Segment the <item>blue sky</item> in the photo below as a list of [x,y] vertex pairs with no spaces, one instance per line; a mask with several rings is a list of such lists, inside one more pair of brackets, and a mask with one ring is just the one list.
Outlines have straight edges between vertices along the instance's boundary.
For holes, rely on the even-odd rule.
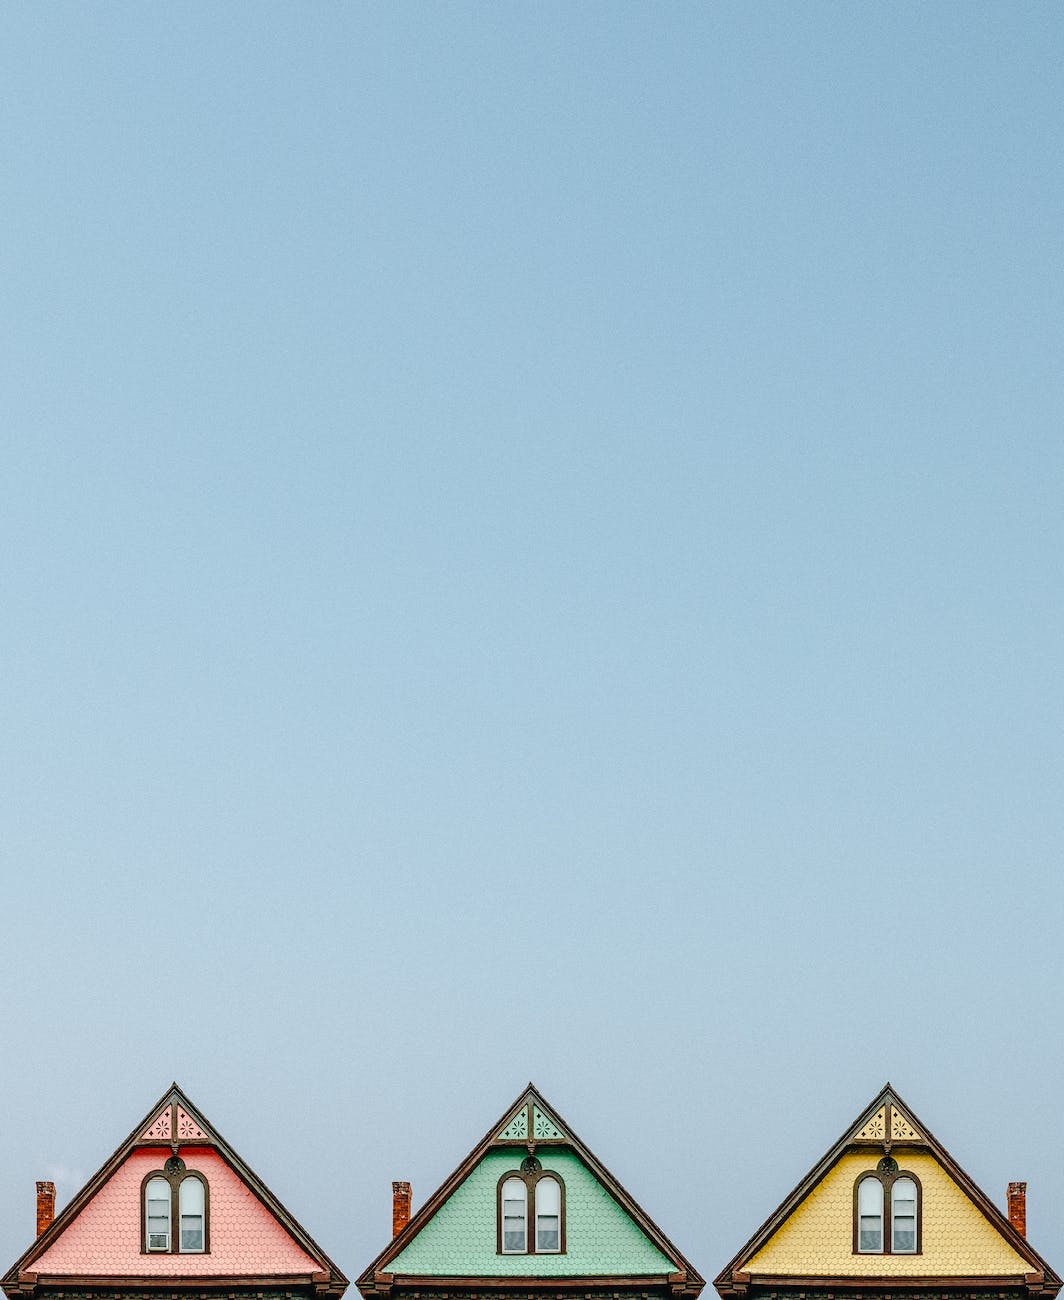
[[0,162],[4,179],[0,372],[0,765],[5,1116],[0,1146],[0,1257],[13,1261],[33,1229],[33,1179],[54,1176],[69,1197],[174,1077],[348,1273],[359,1271],[388,1235],[390,1179],[409,1177],[421,1202],[530,1077],[707,1276],[714,1273],[888,1078],[991,1196],[1027,1177],[1031,1239],[1060,1269],[1064,1261],[1061,1089],[1062,612],[1062,12],[1053,4],[25,5],[0,14]]

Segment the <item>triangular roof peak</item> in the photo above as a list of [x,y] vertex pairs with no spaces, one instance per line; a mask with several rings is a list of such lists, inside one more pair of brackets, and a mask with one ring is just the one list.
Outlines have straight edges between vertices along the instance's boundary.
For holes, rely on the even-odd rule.
[[564,1123],[531,1081],[524,1091],[510,1107],[494,1130],[490,1145],[528,1145],[531,1154],[536,1145],[549,1144],[572,1145],[572,1140]]
[[530,1156],[538,1149],[567,1149],[574,1153],[622,1210],[626,1212],[650,1242],[672,1266],[670,1281],[676,1300],[694,1299],[704,1286],[704,1279],[624,1188],[574,1132],[532,1081],[508,1106],[458,1166],[359,1277],[356,1284],[365,1298],[388,1293],[391,1287],[390,1265],[408,1246],[490,1152],[500,1149],[525,1149]]
[[[349,1280],[191,1101],[175,1080],[115,1151],[0,1280],[0,1285],[8,1296],[25,1297],[36,1283],[35,1262],[43,1257],[95,1197],[136,1152],[152,1148],[169,1149],[175,1156],[180,1148],[210,1148],[276,1220],[305,1256],[318,1267],[313,1272],[315,1291],[324,1298],[341,1296]],[[226,1283],[234,1279],[211,1279]]]
[[1004,1240],[1029,1266],[1024,1282],[1032,1294],[1054,1296],[1061,1288],[1061,1279],[947,1151],[888,1081],[835,1143],[813,1167],[739,1251],[713,1282],[721,1297],[743,1296],[750,1284],[752,1275],[743,1266],[752,1261],[846,1154],[865,1151],[886,1156],[902,1151],[923,1152],[932,1157]]

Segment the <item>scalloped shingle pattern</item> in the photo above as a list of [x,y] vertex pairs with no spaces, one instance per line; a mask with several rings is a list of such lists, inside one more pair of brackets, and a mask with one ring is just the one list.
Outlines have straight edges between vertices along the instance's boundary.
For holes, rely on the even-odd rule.
[[496,1253],[497,1186],[500,1176],[517,1167],[521,1152],[490,1151],[389,1266],[392,1273],[415,1275],[490,1276],[564,1276],[639,1275],[660,1276],[675,1269],[573,1152],[539,1150],[543,1168],[559,1174],[565,1183],[567,1253],[544,1255],[501,1255]]
[[745,1271],[783,1275],[884,1276],[888,1277],[1010,1275],[1026,1273],[1030,1267],[966,1195],[930,1152],[898,1152],[899,1165],[917,1175],[922,1186],[922,1255],[863,1255],[852,1252],[853,1186],[859,1174],[876,1166],[875,1157],[861,1152],[844,1155],[755,1256],[742,1266]]
[[251,1275],[305,1275],[321,1268],[300,1246],[215,1151],[204,1148],[183,1148],[180,1153],[189,1169],[201,1172],[208,1180],[210,1199],[210,1254],[141,1254],[140,1249],[140,1197],[142,1180],[147,1173],[161,1166],[159,1149],[135,1150],[32,1267],[41,1274],[192,1276],[216,1274]]

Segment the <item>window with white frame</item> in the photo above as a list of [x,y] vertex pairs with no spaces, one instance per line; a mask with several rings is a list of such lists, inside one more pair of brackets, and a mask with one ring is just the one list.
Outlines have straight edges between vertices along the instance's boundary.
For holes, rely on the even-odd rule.
[[561,1190],[558,1180],[548,1175],[537,1180],[534,1188],[536,1232],[536,1253],[558,1253],[561,1249]]
[[174,1156],[167,1160],[165,1167],[148,1174],[142,1183],[142,1252],[147,1253],[209,1253],[209,1186],[201,1173],[187,1170],[183,1160]]
[[152,1177],[145,1187],[146,1250],[150,1252],[169,1252],[171,1247],[171,1187],[169,1181],[162,1177]]
[[501,1197],[501,1248],[503,1253],[527,1253],[527,1217],[528,1187],[524,1180],[518,1177],[510,1177],[503,1183]]
[[865,1254],[921,1254],[921,1188],[918,1178],[912,1173],[899,1169],[896,1161],[888,1155],[880,1161],[875,1171],[867,1171],[857,1178],[854,1193],[854,1252]]
[[521,1169],[504,1173],[498,1184],[497,1215],[497,1249],[499,1254],[552,1254],[565,1253],[565,1199],[564,1184],[560,1176],[552,1172],[545,1172],[537,1157],[530,1156],[522,1162]]
[[185,1253],[198,1253],[204,1251],[205,1193],[205,1186],[201,1179],[193,1175],[184,1178],[180,1183],[178,1190],[180,1225],[180,1252]]

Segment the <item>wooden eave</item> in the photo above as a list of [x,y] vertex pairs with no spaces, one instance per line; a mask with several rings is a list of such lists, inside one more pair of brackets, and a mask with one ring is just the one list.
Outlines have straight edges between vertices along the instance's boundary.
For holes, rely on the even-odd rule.
[[995,1291],[1031,1287],[1042,1274],[977,1275],[965,1276],[923,1275],[915,1277],[890,1276],[866,1277],[830,1275],[774,1275],[753,1273],[748,1275],[747,1287],[778,1290],[789,1289],[874,1290],[895,1291],[956,1289]]
[[668,1274],[556,1276],[529,1275],[513,1276],[402,1275],[377,1273],[374,1295],[381,1295],[386,1292],[447,1289],[497,1291],[543,1289],[576,1291],[601,1290],[606,1293],[627,1288],[664,1289],[676,1286],[687,1292],[686,1275],[677,1272]]
[[[177,1142],[179,1148],[208,1147],[214,1149],[308,1255],[322,1266],[314,1275],[277,1274],[260,1281],[260,1285],[283,1286],[297,1276],[327,1279],[326,1291],[339,1298],[349,1285],[348,1279],[262,1181],[188,1099],[175,1081],[134,1129],[42,1234],[27,1248],[0,1281],[0,1287],[9,1298],[27,1296],[25,1276],[32,1276],[38,1285],[43,1285],[31,1266],[51,1245],[136,1148],[155,1146],[170,1149],[174,1144],[169,1141],[141,1141],[140,1136],[162,1107],[168,1104],[179,1104],[205,1134],[207,1138]],[[152,1285],[168,1290],[186,1284],[181,1277],[155,1277],[149,1282],[135,1283],[129,1278],[101,1277],[78,1279],[81,1285]],[[187,1281],[188,1285],[208,1284],[208,1277]],[[62,1275],[67,1285],[74,1285],[70,1275]],[[213,1279],[219,1285],[224,1281],[237,1281],[228,1276],[224,1279]],[[60,1286],[64,1282],[50,1279],[48,1285]],[[244,1286],[251,1284],[245,1279],[238,1284]],[[322,1283],[316,1280],[315,1285],[320,1291]]]
[[90,1288],[152,1291],[195,1290],[259,1290],[265,1288],[329,1287],[329,1274],[325,1271],[297,1274],[228,1275],[163,1275],[41,1274],[25,1271],[20,1276],[17,1294],[22,1297],[38,1288],[53,1290]]
[[[503,1113],[473,1149],[412,1217],[404,1229],[393,1238],[357,1279],[356,1284],[363,1297],[380,1296],[394,1284],[395,1275],[387,1272],[387,1265],[395,1259],[467,1177],[489,1150],[499,1148],[528,1149],[528,1138],[500,1139],[496,1136],[521,1108],[534,1105],[560,1130],[569,1136],[562,1139],[533,1139],[536,1147],[564,1147],[574,1151],[622,1209],[633,1219],[648,1238],[675,1267],[675,1273],[642,1276],[642,1283],[647,1285],[649,1277],[670,1279],[683,1275],[683,1292],[690,1297],[697,1296],[706,1283],[702,1277],[634,1199],[576,1135],[569,1124],[548,1104],[531,1082]],[[407,1279],[407,1285],[425,1287],[431,1282],[436,1286],[499,1288],[531,1284],[529,1280],[493,1275],[473,1279],[444,1276],[429,1278],[424,1274]],[[598,1285],[598,1274],[560,1279],[537,1278],[538,1283],[588,1288]],[[602,1285],[608,1280],[622,1284],[614,1275],[602,1275]]]
[[883,1149],[881,1140],[857,1140],[856,1135],[885,1104],[896,1106],[913,1120],[923,1137],[920,1142],[895,1141],[894,1149],[928,1149],[967,1196],[1025,1261],[1032,1265],[1030,1273],[1014,1276],[1007,1286],[1023,1285],[1032,1293],[1054,1298],[1063,1284],[1055,1272],[953,1158],[888,1082],[839,1140],[805,1176],[714,1280],[714,1287],[722,1298],[744,1295],[751,1285],[794,1286],[832,1281],[837,1286],[870,1287],[890,1285],[897,1289],[926,1285],[963,1288],[993,1285],[993,1278],[934,1278],[922,1283],[920,1278],[894,1277],[889,1280],[870,1278],[825,1279],[804,1274],[786,1278],[774,1277],[767,1283],[764,1276],[742,1271],[742,1261],[751,1259],[848,1151]]

